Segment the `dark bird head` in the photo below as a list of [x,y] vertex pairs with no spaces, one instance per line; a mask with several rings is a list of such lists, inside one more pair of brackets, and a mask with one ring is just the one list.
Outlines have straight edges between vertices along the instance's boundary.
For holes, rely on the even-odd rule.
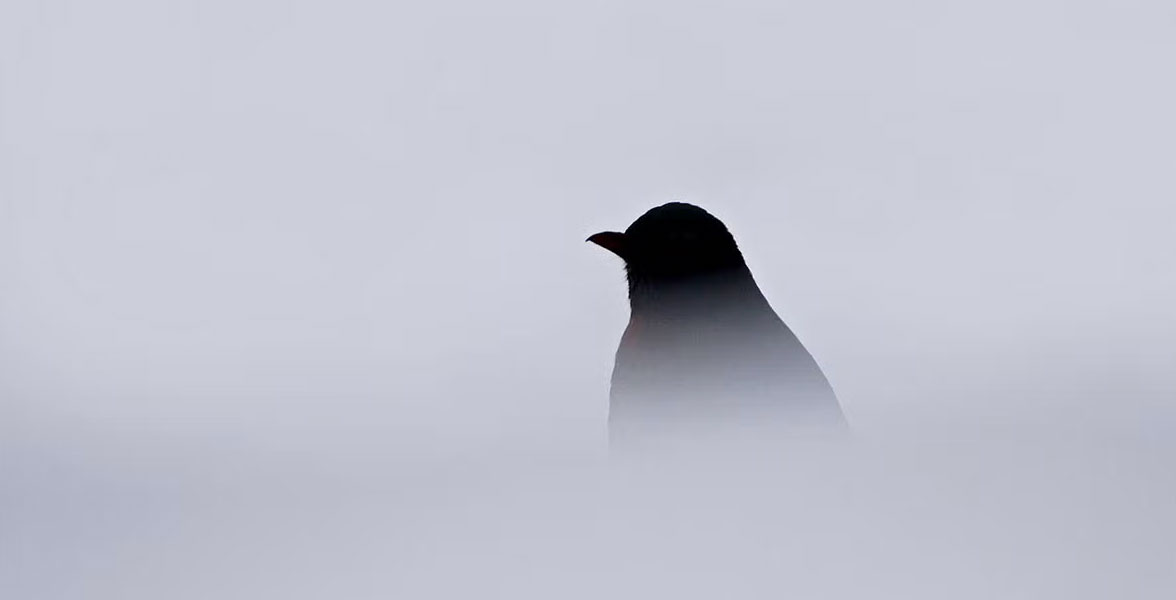
[[701,208],[687,203],[673,202],[651,209],[635,221],[623,232],[603,232],[590,236],[587,240],[608,249],[625,261],[631,305],[635,311],[657,300],[675,298],[686,300],[705,292],[711,297],[721,290],[730,290],[732,284],[750,284],[754,289],[754,283],[734,239],[722,222]]

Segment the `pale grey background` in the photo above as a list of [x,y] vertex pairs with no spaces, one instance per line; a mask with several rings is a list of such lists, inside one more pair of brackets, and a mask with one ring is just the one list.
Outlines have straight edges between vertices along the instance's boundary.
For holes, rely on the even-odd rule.
[[[937,455],[937,440],[970,440],[978,477],[1027,462],[987,446],[1029,439],[1041,464],[1116,475],[1125,481],[1025,477],[1049,503],[1033,520],[1073,508],[1075,532],[1110,515],[1132,515],[1126,542],[1041,534],[1043,555],[1101,549],[1124,564],[1067,562],[993,579],[970,557],[960,567],[1005,596],[1099,592],[1091,577],[1166,598],[1175,570],[1172,463],[1176,425],[1176,110],[1176,7],[1166,2],[745,2],[445,3],[6,0],[0,7],[0,495],[0,596],[34,598],[231,597],[323,593],[348,580],[351,598],[395,593],[384,584],[321,569],[240,565],[197,576],[223,548],[244,546],[261,555],[292,545],[234,525],[267,514],[280,532],[349,512],[332,503],[367,497],[376,522],[442,523],[378,498],[472,485],[462,469],[517,471],[522,456],[590,460],[601,453],[610,359],[627,314],[620,263],[582,240],[593,231],[622,228],[647,208],[673,199],[701,203],[730,225],[768,297],[826,369],[856,430],[864,439],[930,444],[895,457]],[[328,541],[302,540],[332,557],[359,554],[393,582],[402,571],[387,544],[366,545],[366,529],[339,526]],[[336,487],[335,499],[285,522],[281,510],[303,491]],[[454,572],[527,570],[512,563],[448,562],[448,549],[433,564]],[[159,522],[215,532],[205,555],[200,536],[150,537]],[[953,501],[937,506],[977,536],[992,529]],[[881,512],[822,513],[832,522],[893,522]],[[1134,489],[1151,504],[1092,495],[1091,490]],[[876,563],[865,550],[840,557],[849,572]],[[166,561],[158,578],[137,576],[146,556]],[[920,481],[934,489],[958,489],[947,475]],[[428,539],[463,545],[443,529]],[[879,545],[904,536],[891,532],[870,537]],[[899,459],[895,474],[924,472]],[[600,553],[630,543],[600,539]],[[594,531],[571,509],[566,522]],[[976,509],[1000,523],[1012,513]],[[289,584],[293,572],[323,584]],[[523,532],[548,531],[521,516]],[[910,557],[943,556],[915,545]],[[1008,550],[1025,547],[1010,528]],[[873,548],[846,532],[848,546]]]

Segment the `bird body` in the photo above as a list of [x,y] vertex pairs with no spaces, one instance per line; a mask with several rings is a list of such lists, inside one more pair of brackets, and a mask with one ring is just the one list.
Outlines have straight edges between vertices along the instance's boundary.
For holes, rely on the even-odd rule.
[[686,203],[671,203],[649,210],[623,233],[605,232],[588,238],[625,259],[631,315],[618,348],[611,384],[609,420],[611,438],[624,437],[646,429],[713,428],[720,424],[794,427],[844,427],[844,419],[833,391],[814,359],[767,302],[725,225],[702,209]]

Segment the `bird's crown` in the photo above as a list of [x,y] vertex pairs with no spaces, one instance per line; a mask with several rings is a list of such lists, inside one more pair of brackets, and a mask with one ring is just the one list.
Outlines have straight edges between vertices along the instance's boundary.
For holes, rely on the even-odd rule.
[[713,271],[743,266],[743,260],[734,239],[722,222],[700,207],[682,202],[671,202],[649,210],[630,225],[624,233],[604,232],[588,238],[624,259],[630,275],[654,279],[672,279],[704,274]]

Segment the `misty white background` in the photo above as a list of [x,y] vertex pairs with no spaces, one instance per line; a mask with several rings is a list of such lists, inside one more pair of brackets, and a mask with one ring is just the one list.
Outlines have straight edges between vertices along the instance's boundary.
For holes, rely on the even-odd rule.
[[[964,528],[955,538],[933,523],[914,528],[975,548],[932,581],[986,583],[1005,596],[1118,592],[1124,597],[1167,597],[1176,567],[1172,436],[1176,433],[1176,78],[1176,9],[1169,2],[1014,2],[434,3],[207,1],[5,2],[0,7],[0,451],[0,590],[15,598],[248,597],[313,593],[380,597],[402,584],[422,596],[430,568],[460,592],[464,573],[543,573],[559,589],[596,563],[502,560],[501,544],[566,526],[546,542],[596,555],[634,546],[623,516],[566,489],[614,490],[590,464],[603,453],[608,374],[627,311],[620,261],[582,240],[598,230],[622,229],[649,207],[676,199],[704,205],[731,227],[767,296],[824,367],[858,436],[889,449],[815,460],[841,476],[794,466],[758,489],[805,516],[807,505],[788,492],[803,486],[835,534],[804,517],[758,520],[757,530],[856,550],[813,559],[808,545],[791,562],[810,591],[824,589],[815,564],[844,574],[867,569],[900,545],[913,565],[945,556],[912,542],[887,508],[929,496],[927,514]],[[226,547],[253,558],[293,547],[337,560],[232,562]],[[896,575],[848,589],[877,597],[921,593]],[[1057,560],[998,578],[979,566],[1034,555]],[[760,538],[712,533],[736,548],[723,556],[764,557]],[[758,591],[756,569],[741,561],[724,571]],[[486,514],[443,509],[454,488]],[[1007,503],[968,505],[970,485],[995,493]],[[399,544],[403,524],[442,549]],[[618,581],[665,582],[682,568],[661,575],[613,574]],[[327,534],[289,533],[346,514]],[[651,555],[682,547],[650,533]],[[526,511],[500,498],[503,486],[528,499]],[[1058,529],[1016,529],[1061,514]],[[594,474],[570,477],[559,456]],[[572,484],[535,485],[556,471]],[[451,532],[457,513],[475,525]],[[307,505],[307,489],[332,498]]]

